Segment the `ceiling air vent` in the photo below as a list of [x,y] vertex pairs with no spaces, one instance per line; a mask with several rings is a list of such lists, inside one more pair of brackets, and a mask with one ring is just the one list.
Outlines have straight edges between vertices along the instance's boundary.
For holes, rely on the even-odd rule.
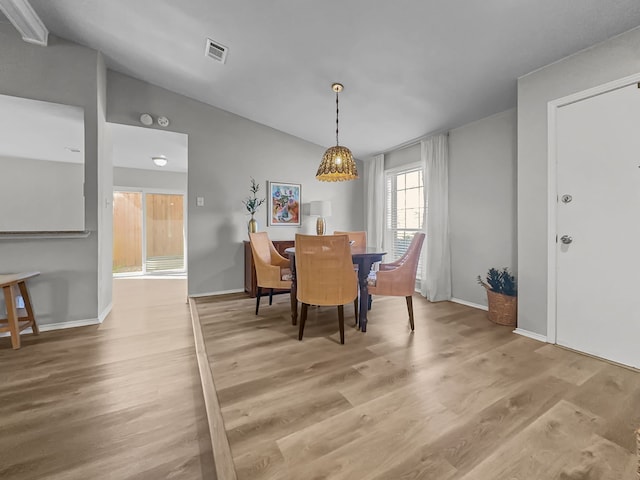
[[218,61],[225,64],[227,54],[228,52],[228,48],[219,43],[207,38],[205,55]]

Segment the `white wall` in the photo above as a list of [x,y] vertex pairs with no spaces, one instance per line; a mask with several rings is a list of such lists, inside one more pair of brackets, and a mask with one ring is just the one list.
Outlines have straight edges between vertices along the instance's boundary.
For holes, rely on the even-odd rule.
[[517,274],[516,215],[516,111],[512,109],[480,120],[450,131],[449,138],[449,195],[452,277],[452,294],[454,298],[487,306],[486,292],[477,282],[478,274],[484,278],[490,267],[502,268],[507,267]]
[[0,232],[22,231],[84,231],[84,195],[83,191],[84,175],[84,164],[20,158],[0,157],[0,205],[6,206],[0,209]]
[[518,220],[519,309],[518,314],[519,328],[546,336],[547,322],[547,298],[548,184],[547,151],[548,141],[547,106],[550,101],[640,72],[640,27],[522,77],[518,82]]
[[187,192],[187,173],[139,169],[119,167],[113,167],[113,185],[117,187],[140,188],[152,188]]
[[98,228],[97,201],[97,159],[98,143],[97,120],[97,52],[53,36],[49,36],[49,46],[45,48],[25,43],[11,24],[0,19],[0,93],[82,107],[85,112],[85,228],[93,233],[87,238],[67,239],[39,239],[17,240],[0,239],[0,264],[2,272],[41,271],[42,275],[30,281],[31,290],[36,316],[40,324],[57,323],[72,320],[96,319],[98,315],[98,242],[96,232]]
[[[247,239],[247,223],[249,218],[241,202],[249,193],[250,177],[254,177],[261,186],[261,194],[266,194],[266,181],[271,180],[302,184],[303,222],[302,228],[266,226],[266,209],[263,205],[257,215],[260,230],[267,230],[273,239],[293,239],[296,233],[315,233],[315,219],[308,217],[308,203],[313,200],[327,199],[333,202],[333,216],[328,218],[328,230],[363,229],[363,179],[350,182],[324,183],[315,180],[315,174],[325,149],[321,147],[230,113],[113,71],[108,71],[108,101],[107,118],[109,122],[140,126],[138,119],[142,112],[166,115],[171,121],[170,130],[189,134],[188,203],[188,252],[189,294],[201,294],[243,289],[244,275],[243,240]],[[196,199],[199,195],[205,198],[205,206],[196,208]],[[361,162],[358,168],[363,171]]]

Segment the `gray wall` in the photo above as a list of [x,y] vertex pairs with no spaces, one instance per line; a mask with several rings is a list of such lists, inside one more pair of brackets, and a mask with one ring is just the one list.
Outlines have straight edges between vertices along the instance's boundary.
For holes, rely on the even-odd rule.
[[[243,240],[247,239],[247,223],[249,219],[241,202],[248,194],[250,177],[254,177],[261,186],[261,194],[265,193],[267,180],[302,183],[303,223],[301,228],[283,227],[266,228],[266,207],[262,206],[257,215],[260,230],[267,230],[273,239],[293,239],[296,233],[315,233],[315,219],[308,217],[308,203],[313,200],[327,199],[333,202],[333,216],[328,219],[328,230],[363,229],[363,179],[350,182],[322,183],[314,178],[325,148],[310,143],[230,113],[113,71],[108,71],[108,101],[107,118],[109,122],[139,126],[138,118],[142,112],[166,115],[171,121],[170,130],[189,134],[188,185],[188,252],[189,294],[201,294],[242,289],[244,284]],[[205,198],[205,207],[196,207],[196,199],[199,195]]]
[[[452,295],[455,299],[487,306],[486,293],[477,283],[477,275],[484,276],[490,267],[508,267],[517,274],[516,251],[516,110],[508,110],[452,130],[449,134],[449,197],[452,275]],[[395,168],[420,161],[421,153],[420,143],[385,154],[385,169]]]
[[421,161],[421,147],[419,143],[414,145],[404,148],[386,153],[384,165],[385,170],[393,169],[405,165],[415,163]]
[[20,158],[0,157],[0,205],[6,206],[0,210],[0,231],[84,231],[84,195],[83,191],[84,175],[84,164]]
[[548,182],[547,153],[548,139],[547,106],[550,101],[640,72],[640,28],[628,32],[520,78],[518,84],[518,229],[519,303],[518,317],[519,328],[543,335],[547,334],[547,300]]
[[166,190],[187,191],[187,173],[149,170],[145,169],[138,169],[119,167],[113,167],[113,185],[117,187],[140,188],[154,188]]
[[103,56],[99,54],[97,60],[97,90],[98,150],[98,216],[99,220],[98,243],[98,314],[102,320],[109,313],[112,302],[112,292],[113,278],[112,274],[113,238],[113,188],[112,143],[109,129],[106,120],[106,92],[107,71]]
[[508,267],[517,274],[516,221],[516,110],[509,110],[449,131],[449,195],[452,275],[452,294],[454,298],[487,306],[486,292],[477,283],[477,275],[484,277],[490,267]]
[[0,240],[0,263],[2,272],[15,272],[31,270],[41,271],[42,275],[30,281],[35,312],[40,324],[57,323],[72,320],[96,319],[98,314],[98,241],[96,233],[98,226],[97,203],[97,155],[98,149],[97,104],[97,52],[52,36],[49,37],[49,46],[45,48],[25,43],[11,24],[0,19],[0,93],[77,106],[85,109],[85,228],[93,233],[88,238],[68,239],[56,239]]

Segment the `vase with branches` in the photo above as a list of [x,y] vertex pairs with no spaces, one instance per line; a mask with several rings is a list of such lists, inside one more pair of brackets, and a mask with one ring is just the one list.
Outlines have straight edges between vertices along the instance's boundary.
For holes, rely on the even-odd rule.
[[249,188],[251,195],[241,202],[245,205],[247,211],[251,214],[251,218],[248,224],[248,232],[253,233],[257,232],[257,222],[254,217],[255,214],[260,206],[264,203],[265,199],[263,198],[258,198],[258,194],[260,186],[255,180],[254,178],[251,178],[251,183]]

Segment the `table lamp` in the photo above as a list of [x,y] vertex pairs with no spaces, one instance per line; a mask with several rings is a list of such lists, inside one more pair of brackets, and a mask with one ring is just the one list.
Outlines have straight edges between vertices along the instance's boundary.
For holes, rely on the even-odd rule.
[[325,217],[331,216],[331,203],[328,201],[310,201],[310,216],[317,216],[316,229],[317,235],[325,235],[326,225]]

